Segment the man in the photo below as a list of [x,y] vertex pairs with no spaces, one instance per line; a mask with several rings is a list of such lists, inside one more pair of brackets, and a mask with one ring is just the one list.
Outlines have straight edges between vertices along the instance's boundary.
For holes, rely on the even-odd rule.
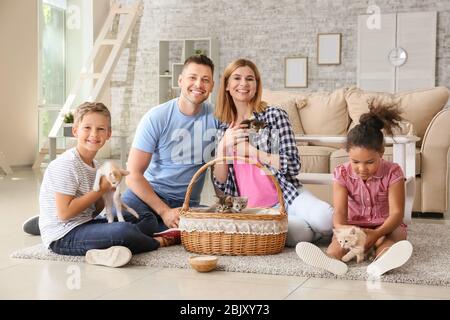
[[[181,96],[153,108],[144,115],[138,126],[130,152],[127,166],[130,173],[127,177],[127,184],[129,188],[122,197],[123,201],[139,213],[151,210],[156,216],[160,222],[161,230],[178,227],[179,219],[179,212],[178,208],[182,206],[188,185],[191,179],[201,166],[212,157],[214,142],[218,121],[214,118],[212,105],[206,102],[214,86],[213,77],[214,65],[208,57],[201,55],[196,55],[187,59],[177,83],[181,89]],[[204,181],[204,174],[193,188],[190,205],[198,205]]]
[[[199,168],[212,157],[216,132],[218,121],[214,118],[212,105],[206,102],[214,86],[213,76],[214,68],[213,62],[207,57],[202,55],[197,55],[189,58],[185,61],[183,69],[177,82],[182,91],[179,97],[150,109],[142,118],[137,128],[128,159],[127,168],[130,172],[126,181],[129,188],[122,196],[124,202],[141,214],[152,212],[159,221],[160,231],[177,227],[179,220],[179,212],[178,208],[182,206],[187,188],[192,177]],[[198,205],[204,181],[204,174],[193,187],[190,206]],[[26,221],[23,226],[24,232],[32,234],[39,234],[38,223],[38,215]]]

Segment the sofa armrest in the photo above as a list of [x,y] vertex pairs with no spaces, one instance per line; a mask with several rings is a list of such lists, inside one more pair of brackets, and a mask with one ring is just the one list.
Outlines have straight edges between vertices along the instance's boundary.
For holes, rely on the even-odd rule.
[[450,145],[450,132],[449,128],[450,120],[450,109],[443,109],[432,119],[425,133],[422,144],[421,151],[421,176],[422,180],[421,191],[422,195],[421,208],[421,212],[434,212],[445,213],[448,208],[448,201],[447,197],[448,193],[448,156]]

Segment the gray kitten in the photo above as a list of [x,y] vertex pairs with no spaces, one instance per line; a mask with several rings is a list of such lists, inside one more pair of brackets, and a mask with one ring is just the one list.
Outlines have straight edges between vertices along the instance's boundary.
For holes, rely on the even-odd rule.
[[246,125],[248,129],[253,130],[257,133],[259,133],[259,130],[264,128],[268,126],[267,125],[265,122],[258,120],[255,118],[249,118],[251,119],[247,119],[243,120],[240,124],[242,125]]

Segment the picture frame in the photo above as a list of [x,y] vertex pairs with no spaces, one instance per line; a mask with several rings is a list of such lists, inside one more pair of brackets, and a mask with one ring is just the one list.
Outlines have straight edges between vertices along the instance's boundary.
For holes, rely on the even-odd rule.
[[319,33],[317,36],[317,65],[337,65],[341,64],[341,43],[342,33]]
[[308,57],[285,57],[285,88],[306,88],[308,85]]

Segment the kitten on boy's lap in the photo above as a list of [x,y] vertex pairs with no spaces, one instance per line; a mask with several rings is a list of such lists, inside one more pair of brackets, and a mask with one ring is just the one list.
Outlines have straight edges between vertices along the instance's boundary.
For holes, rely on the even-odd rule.
[[108,181],[115,189],[113,189],[102,196],[105,204],[105,210],[108,223],[112,223],[114,220],[113,212],[112,211],[113,205],[115,206],[118,219],[119,223],[125,221],[122,214],[122,208],[137,218],[139,218],[138,213],[134,209],[123,203],[121,199],[120,184],[123,177],[129,174],[129,172],[123,169],[122,169],[112,162],[107,161],[97,171],[94,183],[93,190],[98,192],[100,189],[100,180],[103,175]]

